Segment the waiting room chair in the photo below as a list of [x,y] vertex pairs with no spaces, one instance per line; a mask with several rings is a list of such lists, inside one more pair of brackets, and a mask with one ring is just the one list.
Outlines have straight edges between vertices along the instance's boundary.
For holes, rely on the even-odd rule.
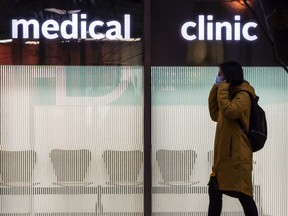
[[0,153],[0,169],[1,181],[2,185],[7,186],[32,186],[34,181],[33,177],[34,175],[34,169],[36,161],[36,152],[32,150],[20,151],[9,151],[1,150]]
[[141,168],[143,164],[143,160],[144,156],[142,151],[138,150],[120,151],[122,150],[106,150],[103,154],[103,158],[109,178],[110,182],[106,182],[109,184],[116,185],[140,185],[144,182],[140,181],[137,181],[140,171]]
[[91,160],[91,154],[90,150],[84,149],[75,150],[53,149],[50,154],[51,161],[56,175],[57,181],[55,184],[58,184],[64,186],[69,186],[86,185],[85,179]]
[[171,185],[184,185],[193,184],[196,182],[191,182],[192,177],[193,173],[193,170],[197,155],[195,151],[193,150],[172,150],[160,149],[156,151],[156,160],[158,164],[162,178],[164,182],[159,182],[160,184]]

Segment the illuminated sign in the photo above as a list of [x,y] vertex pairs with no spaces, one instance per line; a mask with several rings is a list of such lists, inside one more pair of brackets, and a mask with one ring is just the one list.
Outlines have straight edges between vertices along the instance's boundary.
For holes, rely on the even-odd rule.
[[[40,34],[47,39],[55,39],[59,38],[68,39],[85,39],[90,37],[96,40],[100,40],[105,38],[110,40],[121,39],[130,39],[130,15],[125,13],[124,18],[124,25],[117,21],[110,21],[106,23],[100,20],[96,20],[91,22],[92,23],[87,23],[87,14],[72,14],[71,20],[65,20],[61,23],[51,19],[43,22],[41,26],[38,21],[34,19],[29,20],[21,19],[12,19],[12,38],[14,39],[19,38],[19,34],[22,28],[22,38],[25,39],[31,38],[36,39],[40,39]],[[107,27],[105,32],[100,32],[100,27],[103,31],[103,27]],[[122,27],[124,31],[122,36]]]
[[[198,40],[225,40],[229,41],[233,40],[238,41],[242,38],[249,41],[253,41],[257,40],[258,36],[250,32],[257,27],[257,23],[253,22],[248,22],[244,24],[240,23],[241,19],[240,15],[234,15],[234,21],[232,24],[228,21],[222,22],[214,22],[213,15],[198,15],[198,23],[191,21],[184,23],[181,28],[181,34],[183,38],[189,41]],[[225,37],[222,36],[225,32]]]
[[[41,24],[35,19],[26,20],[24,19],[12,19],[12,38],[16,39],[20,37],[24,39],[39,39],[40,35],[47,39],[55,39],[60,38],[69,40],[70,39],[82,39],[91,38],[97,40],[106,39],[110,40],[125,39],[130,39],[130,14],[124,14],[124,23],[122,24],[116,20],[112,21],[104,22],[100,20],[95,20],[89,23],[87,21],[87,14],[72,14],[71,18],[60,23],[51,19],[45,21]],[[238,41],[242,39],[249,41],[255,41],[258,37],[253,32],[257,27],[257,23],[253,22],[242,23],[240,15],[235,15],[233,23],[227,21],[221,22],[214,21],[213,15],[198,15],[198,22],[191,21],[184,23],[181,27],[181,34],[184,39],[189,41],[198,40],[206,40],[210,41],[215,40],[225,40],[229,41],[233,40]],[[102,31],[106,28],[105,32]]]

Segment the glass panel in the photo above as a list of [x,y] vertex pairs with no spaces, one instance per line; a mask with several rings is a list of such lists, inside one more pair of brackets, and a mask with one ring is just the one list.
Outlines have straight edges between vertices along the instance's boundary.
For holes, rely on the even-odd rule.
[[142,66],[103,66],[99,67],[49,66],[0,66],[1,94],[1,128],[0,169],[1,187],[0,214],[13,214],[70,215],[90,215],[119,212],[120,214],[133,213],[143,213],[143,70]]
[[[215,124],[210,118],[208,107],[208,96],[210,89],[214,83],[218,68],[214,67],[152,67],[152,119],[153,197],[153,215],[206,215],[208,208],[208,189],[207,185],[211,171],[213,147],[215,131]],[[286,132],[288,125],[287,121],[288,105],[288,76],[282,68],[270,67],[244,67],[245,77],[255,88],[261,104],[266,112],[268,124],[268,138],[267,143],[263,150],[253,154],[254,164],[253,180],[255,200],[257,204],[260,215],[284,216],[288,213],[286,204],[288,200],[286,183],[288,179],[287,172],[287,156],[288,136]],[[223,209],[223,215],[243,215],[243,210],[238,200],[224,196]]]

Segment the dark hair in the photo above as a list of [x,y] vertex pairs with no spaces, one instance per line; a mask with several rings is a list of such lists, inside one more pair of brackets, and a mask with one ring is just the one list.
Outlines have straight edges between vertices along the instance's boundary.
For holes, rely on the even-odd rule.
[[242,67],[239,63],[234,61],[229,61],[231,62],[225,62],[219,65],[220,70],[222,71],[225,77],[226,81],[232,85],[239,85],[243,83],[244,79],[243,71]]

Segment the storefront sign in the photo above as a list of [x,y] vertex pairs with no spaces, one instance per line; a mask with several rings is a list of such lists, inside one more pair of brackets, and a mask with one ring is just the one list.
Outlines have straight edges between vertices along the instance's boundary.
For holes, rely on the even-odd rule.
[[22,37],[24,39],[39,39],[41,34],[45,39],[55,39],[60,38],[69,40],[70,39],[85,39],[90,37],[96,40],[106,39],[110,40],[121,39],[130,39],[130,15],[125,13],[124,18],[124,22],[122,25],[120,22],[113,20],[115,21],[104,22],[100,20],[96,20],[91,22],[92,23],[87,23],[87,14],[72,14],[71,19],[65,20],[59,24],[57,21],[51,19],[46,21],[41,24],[37,20],[33,19],[29,20],[21,19],[12,19],[12,38],[15,39]]
[[242,38],[248,41],[255,41],[258,37],[251,31],[257,27],[257,23],[253,22],[241,23],[241,19],[240,15],[234,15],[234,22],[230,23],[229,21],[219,22],[215,22],[213,15],[198,15],[198,22],[190,21],[183,24],[181,28],[181,34],[184,39],[189,41],[196,40],[206,40],[210,41],[215,40],[225,40],[229,41],[233,40],[238,41],[242,39]]
[[[130,14],[124,14],[124,23],[122,24],[117,21],[104,22],[100,20],[97,20],[87,23],[87,14],[72,14],[71,18],[60,23],[52,19],[44,21],[41,26],[38,20],[32,19],[28,20],[22,19],[12,19],[12,38],[15,39],[22,37],[24,39],[32,38],[33,39],[39,39],[41,34],[45,39],[55,39],[60,38],[69,40],[70,39],[81,39],[92,38],[96,40],[100,40],[105,38],[109,40],[122,39],[130,39]],[[255,41],[258,37],[253,33],[253,29],[257,28],[257,23],[253,22],[241,23],[241,19],[240,15],[235,15],[232,23],[228,21],[220,22],[214,21],[213,15],[199,15],[197,22],[191,21],[184,23],[181,27],[181,34],[184,39],[189,41],[198,40],[206,40],[210,41],[215,40],[225,40],[229,41],[233,40],[238,41],[242,39],[249,41]],[[102,31],[106,28],[105,32]],[[99,30],[101,27],[101,33]]]

